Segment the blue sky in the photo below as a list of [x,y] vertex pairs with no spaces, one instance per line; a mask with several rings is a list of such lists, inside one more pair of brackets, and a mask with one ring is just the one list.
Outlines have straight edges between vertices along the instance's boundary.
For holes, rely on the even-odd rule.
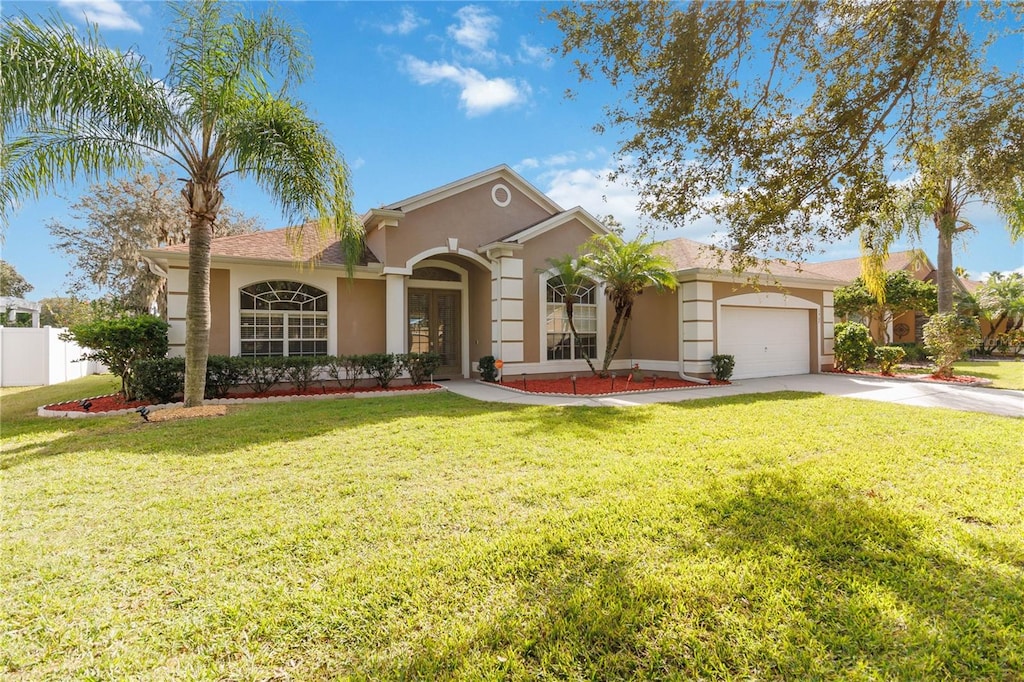
[[[554,57],[548,50],[559,43],[560,33],[543,12],[556,3],[514,2],[487,3],[287,2],[279,8],[307,33],[315,62],[314,76],[294,93],[325,126],[352,168],[356,209],[360,212],[410,196],[505,162],[566,209],[579,204],[595,215],[612,214],[632,230],[640,223],[634,191],[624,182],[607,182],[619,136],[615,131],[600,136],[591,129],[617,94],[603,82],[578,84],[567,61]],[[3,2],[4,20],[22,11],[39,16],[55,11],[81,27],[85,17],[98,24],[107,44],[123,49],[134,47],[153,63],[155,75],[162,76],[164,7],[157,3],[104,0],[67,0],[56,3]],[[85,190],[83,185],[64,187],[57,195],[25,203],[11,219],[1,253],[35,288],[30,298],[64,295],[69,263],[51,249],[46,223],[51,217],[67,221],[68,206]],[[1008,271],[1024,267],[1024,244],[1011,245],[996,212],[982,205],[972,207],[968,214],[978,229],[953,257],[974,276],[993,270]],[[268,229],[285,224],[270,200],[251,184],[235,182],[226,189],[228,203],[261,219]],[[706,241],[715,229],[708,221],[699,221],[684,229],[656,231],[656,239],[682,236]],[[821,260],[858,256],[855,239],[839,244],[822,244]],[[1018,69],[1024,50],[1018,44],[1007,51]],[[929,240],[922,245],[934,262],[935,247]],[[565,98],[567,88],[577,89],[576,98]]]

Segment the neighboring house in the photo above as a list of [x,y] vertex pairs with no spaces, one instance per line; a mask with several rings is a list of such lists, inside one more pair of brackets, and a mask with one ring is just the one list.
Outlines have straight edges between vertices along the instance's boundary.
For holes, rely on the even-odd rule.
[[[507,166],[503,165],[366,213],[362,218],[366,233],[366,251],[349,279],[336,242],[303,243],[298,267],[284,229],[212,240],[210,353],[249,356],[347,354],[436,351],[443,357],[439,376],[471,377],[481,356],[491,355],[503,360],[505,375],[587,372],[579,347],[585,345],[593,357],[602,357],[611,313],[602,289],[597,285],[574,307],[579,342],[570,341],[565,311],[546,259],[574,253],[592,236],[609,230],[581,207],[563,209]],[[620,348],[614,370],[637,364],[647,370],[709,376],[711,355],[725,352],[737,356],[735,378],[816,372],[832,366],[832,289],[841,282],[785,265],[773,269],[773,277],[720,271],[709,247],[683,239],[664,242],[663,249],[676,265],[681,286],[672,293],[647,292],[637,300],[629,334]],[[184,354],[188,256],[186,245],[143,251],[153,271],[167,273],[171,354]]]
[[[929,317],[919,311],[906,312],[889,321],[885,330],[880,329],[878,321],[871,321],[870,328],[873,339],[880,343],[885,337],[894,343],[923,343],[923,328]],[[889,271],[905,270],[918,280],[935,283],[936,267],[920,249],[890,253],[884,268]],[[861,275],[861,258],[855,258],[804,264],[802,269],[841,281],[841,285],[848,285]],[[954,293],[973,293],[981,283],[954,277]]]

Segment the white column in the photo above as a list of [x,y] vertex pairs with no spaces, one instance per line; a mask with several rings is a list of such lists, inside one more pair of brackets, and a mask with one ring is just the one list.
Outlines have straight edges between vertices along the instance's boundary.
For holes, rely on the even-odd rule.
[[710,360],[715,351],[713,288],[710,282],[695,281],[683,283],[680,288],[681,314],[680,346],[683,372],[687,374],[710,374],[712,370]]
[[406,352],[408,329],[407,329],[405,276],[400,274],[385,274],[386,284],[386,352],[400,354]]
[[524,342],[523,259],[505,256],[501,258],[501,274],[499,282],[500,334],[501,358],[508,363],[518,363],[524,361]]

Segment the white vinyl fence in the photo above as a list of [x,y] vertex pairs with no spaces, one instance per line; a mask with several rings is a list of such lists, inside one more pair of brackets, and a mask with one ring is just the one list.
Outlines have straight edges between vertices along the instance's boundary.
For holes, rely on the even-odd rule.
[[32,386],[56,384],[100,372],[106,371],[104,366],[94,361],[79,361],[83,353],[82,348],[72,341],[62,341],[57,337],[67,329],[46,327],[39,328],[0,327],[0,386]]

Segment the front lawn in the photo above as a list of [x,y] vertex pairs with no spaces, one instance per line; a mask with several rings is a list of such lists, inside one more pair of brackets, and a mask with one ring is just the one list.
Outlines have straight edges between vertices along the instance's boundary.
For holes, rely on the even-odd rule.
[[[973,360],[954,363],[954,374],[958,376],[971,376],[991,380],[993,388],[1024,390],[1024,362],[1008,360]],[[897,374],[929,374],[934,370],[934,366],[901,366]]]
[[720,398],[632,409],[550,408],[483,404],[450,394],[235,407],[226,417],[144,424],[134,415],[90,420],[40,420],[28,416],[34,404],[102,392],[100,378],[2,396],[0,614],[0,670],[9,679],[422,679],[965,678],[1014,679],[1024,677],[1024,520],[1019,419],[793,393]]
[[973,376],[993,380],[992,386],[998,388],[1024,390],[1024,361],[994,360],[990,361],[969,361],[954,363],[954,370],[956,374]]

